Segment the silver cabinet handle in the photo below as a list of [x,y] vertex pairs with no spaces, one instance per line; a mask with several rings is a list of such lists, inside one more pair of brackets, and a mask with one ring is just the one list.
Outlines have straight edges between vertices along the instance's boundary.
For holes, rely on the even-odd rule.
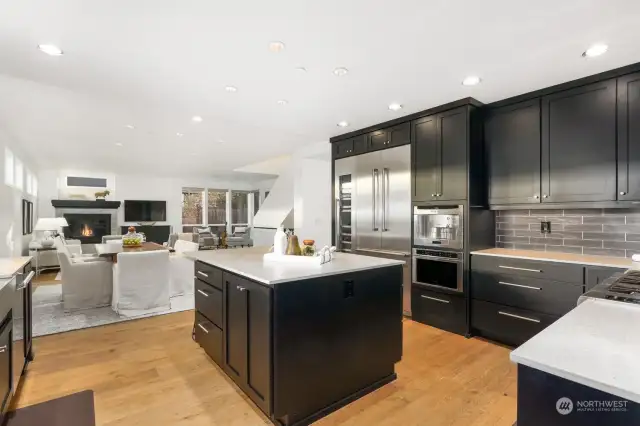
[[203,330],[206,334],[209,334],[209,331],[200,323],[198,323],[198,327]]
[[208,278],[209,276],[209,275],[201,271],[197,271],[198,274],[200,275]]
[[196,291],[206,297],[210,297],[208,296],[210,295],[205,292],[199,289]]
[[501,311],[498,311],[498,314],[505,316],[511,317],[517,319],[523,320],[536,323],[540,323],[540,320],[533,318],[517,315]]
[[421,295],[421,297],[427,299],[435,301],[442,303],[448,304],[451,302],[448,300],[442,299],[429,296],[423,295]]
[[246,289],[246,288],[241,286],[237,286],[237,289],[242,292],[243,291],[247,290]]
[[432,197],[435,197],[437,195],[435,194],[431,194]]
[[35,271],[31,271],[27,276],[22,282],[22,283],[19,288],[18,286],[16,289],[16,291],[22,290],[27,286],[29,285],[35,275]]
[[548,198],[548,195],[547,194],[543,194],[543,198],[546,198],[544,199]]
[[540,291],[541,289],[542,288],[538,287],[526,285],[512,283],[499,281],[498,284],[509,286],[517,287],[522,288]]
[[5,346],[0,347],[0,353],[4,353],[6,351],[7,347],[7,345],[3,345]]
[[378,178],[378,169],[372,169],[372,202],[373,206],[372,213],[373,217],[372,230],[374,231],[378,231],[377,222],[377,217],[376,213],[377,209],[377,200]]
[[537,195],[534,195],[534,199],[539,199],[539,195],[535,194]]
[[532,269],[515,267],[499,265],[499,268],[507,269],[524,271],[540,273],[543,272],[540,270]]
[[621,195],[626,195],[626,192],[622,191],[618,194]]

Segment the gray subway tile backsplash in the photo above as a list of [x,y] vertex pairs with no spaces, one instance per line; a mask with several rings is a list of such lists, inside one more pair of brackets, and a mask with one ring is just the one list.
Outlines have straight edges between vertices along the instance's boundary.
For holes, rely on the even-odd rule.
[[[531,210],[504,210],[496,212],[496,246],[509,249],[523,249],[543,251],[621,257],[630,257],[636,253],[640,253],[640,208],[634,209],[579,209],[563,210],[553,209]],[[540,234],[540,221],[551,221],[551,234]]]

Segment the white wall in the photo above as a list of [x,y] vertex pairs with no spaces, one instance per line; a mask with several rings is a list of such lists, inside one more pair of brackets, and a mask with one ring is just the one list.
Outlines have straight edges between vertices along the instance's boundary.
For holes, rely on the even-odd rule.
[[332,201],[331,196],[331,161],[312,159],[299,159],[296,164],[296,176],[294,180],[294,229],[300,240],[307,239],[315,239],[317,247],[330,246],[331,242]]
[[[34,227],[38,218],[38,203],[34,196],[26,193],[26,171],[37,174],[34,164],[26,154],[20,148],[20,144],[0,126],[0,257],[28,255],[28,244],[32,239],[32,235],[22,235],[22,200],[26,199],[34,203]],[[23,164],[24,184],[22,191],[4,184],[5,166],[4,159],[5,147],[12,151],[15,157],[19,158]]]
[[[157,223],[171,225],[174,232],[181,232],[182,226],[182,187],[196,187],[220,189],[253,190],[255,186],[244,182],[234,182],[208,178],[204,177],[200,178],[162,178],[140,175],[134,175],[73,171],[75,176],[106,177],[111,194],[106,199],[115,201],[134,200],[156,200],[167,201],[167,221]],[[64,177],[71,171],[65,170],[45,170],[40,173],[40,180],[48,182],[42,188],[40,195],[40,209],[53,217],[54,209],[51,204],[51,199],[65,199],[69,191],[59,183],[65,182]],[[124,210],[122,206],[118,210],[118,226],[128,225],[124,221]],[[91,200],[97,188],[92,188],[88,192]],[[80,193],[74,189],[72,193]],[[50,182],[57,182],[53,186]]]

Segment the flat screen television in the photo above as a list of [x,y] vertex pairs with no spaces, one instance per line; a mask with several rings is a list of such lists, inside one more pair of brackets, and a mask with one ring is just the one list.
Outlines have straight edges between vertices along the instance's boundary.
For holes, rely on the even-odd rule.
[[124,222],[149,222],[166,221],[166,201],[133,200],[124,200]]

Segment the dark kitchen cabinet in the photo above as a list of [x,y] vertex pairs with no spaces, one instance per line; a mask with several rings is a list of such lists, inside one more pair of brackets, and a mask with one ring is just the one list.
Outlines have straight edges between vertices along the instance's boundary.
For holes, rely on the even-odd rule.
[[489,166],[489,204],[515,204],[540,203],[541,195],[540,165],[541,153],[540,110],[540,98],[490,110],[486,113],[484,125],[486,150]]
[[541,97],[542,158],[542,202],[566,202],[609,201],[616,200],[616,80],[609,80],[589,85]]
[[360,136],[352,138],[337,142],[333,144],[333,157],[337,159],[347,157],[353,155],[357,155],[366,152],[366,142],[364,136]]
[[372,132],[367,135],[367,149],[370,151],[404,145],[410,143],[410,131],[411,127],[409,122],[404,123],[392,127]]
[[5,414],[11,401],[12,391],[12,322],[11,313],[4,319],[0,334],[0,398],[1,416]]
[[595,286],[601,283],[605,280],[609,278],[613,275],[617,273],[623,273],[628,269],[625,268],[601,267],[597,266],[587,266],[585,269],[585,291],[589,291]]
[[618,79],[618,200],[625,201],[633,201],[640,200],[640,73],[635,73]]
[[271,296],[270,289],[253,282],[232,274],[224,272],[223,277],[226,302],[224,314],[224,346],[223,367],[225,371],[265,413],[269,413],[271,409]]
[[446,201],[463,200],[467,198],[467,153],[468,111],[466,106],[439,114],[412,121],[412,143],[413,201]]

